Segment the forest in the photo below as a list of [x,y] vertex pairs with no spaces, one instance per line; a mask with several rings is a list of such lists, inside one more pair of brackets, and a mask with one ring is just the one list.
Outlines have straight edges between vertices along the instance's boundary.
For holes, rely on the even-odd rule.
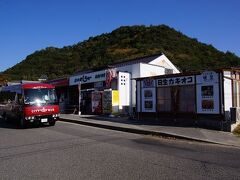
[[240,58],[230,51],[225,53],[218,50],[211,45],[202,43],[195,38],[191,38],[176,30],[165,25],[151,26],[142,26],[123,26],[116,29],[109,33],[102,34],[94,37],[89,37],[89,39],[70,46],[66,46],[61,48],[51,47],[46,47],[45,49],[39,50],[29,55],[19,63],[12,67],[0,73],[0,78],[4,78],[8,80],[36,80],[44,75],[51,79],[68,76],[78,71],[87,70],[101,67],[115,63],[141,57],[164,53],[182,72],[189,71],[215,69],[240,66]]

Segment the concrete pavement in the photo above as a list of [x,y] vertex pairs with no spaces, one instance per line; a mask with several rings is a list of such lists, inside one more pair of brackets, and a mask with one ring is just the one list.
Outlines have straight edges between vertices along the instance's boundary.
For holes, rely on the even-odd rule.
[[198,141],[218,144],[230,146],[239,147],[240,149],[240,137],[236,136],[229,132],[225,132],[192,127],[184,127],[166,126],[160,125],[155,122],[144,121],[130,120],[126,117],[109,117],[105,116],[85,115],[61,114],[60,117],[62,121],[81,124],[91,126],[109,129],[128,132],[140,134],[150,135],[154,135],[168,137]]

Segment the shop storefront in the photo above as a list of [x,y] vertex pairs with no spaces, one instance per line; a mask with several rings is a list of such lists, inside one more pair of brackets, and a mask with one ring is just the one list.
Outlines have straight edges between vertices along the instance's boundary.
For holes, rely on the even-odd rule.
[[118,113],[125,114],[129,114],[135,111],[136,103],[136,84],[135,80],[132,80],[133,78],[142,77],[165,74],[166,73],[177,73],[179,72],[175,66],[162,54],[162,55],[141,58],[123,62],[111,65],[111,68],[99,70],[100,71],[85,72],[81,72],[69,77],[69,105],[76,107],[79,111],[79,104],[80,108],[81,114],[113,114]]
[[69,94],[70,104],[78,106],[80,105],[80,110],[81,114],[108,114],[117,113],[123,110],[124,105],[129,107],[130,103],[130,74],[126,72],[117,72],[117,68],[113,68],[89,73],[85,74],[82,74],[70,77],[69,85],[71,90]]
[[218,71],[206,71],[201,73],[177,74],[137,79],[137,119],[150,119],[159,121],[166,124],[190,125],[207,127],[209,128],[225,130],[231,128],[231,126],[239,122],[230,117],[232,107],[239,107],[239,77],[233,75],[235,71],[229,70],[220,70]]

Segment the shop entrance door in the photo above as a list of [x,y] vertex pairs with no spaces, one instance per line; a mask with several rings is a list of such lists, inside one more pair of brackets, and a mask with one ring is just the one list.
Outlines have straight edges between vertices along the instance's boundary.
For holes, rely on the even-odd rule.
[[83,114],[92,114],[92,101],[91,97],[92,91],[82,91],[81,94],[82,100],[81,98],[81,103],[80,107],[82,115]]

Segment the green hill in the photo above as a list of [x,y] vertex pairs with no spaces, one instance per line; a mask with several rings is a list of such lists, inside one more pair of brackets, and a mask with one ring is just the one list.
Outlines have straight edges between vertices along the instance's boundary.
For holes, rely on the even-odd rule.
[[109,33],[103,34],[95,37],[91,37],[87,40],[74,45],[61,48],[50,47],[36,52],[26,57],[26,59],[3,72],[2,75],[6,75],[11,80],[27,79],[31,80],[38,79],[43,74],[47,75],[50,79],[72,74],[76,71],[99,67],[123,60],[156,54],[163,53],[182,71],[186,71],[206,69],[211,69],[236,66],[240,66],[240,58],[230,52],[224,53],[218,50],[211,45],[201,43],[196,39],[187,37],[187,36],[165,25],[160,25],[158,26],[127,26],[121,27]]

